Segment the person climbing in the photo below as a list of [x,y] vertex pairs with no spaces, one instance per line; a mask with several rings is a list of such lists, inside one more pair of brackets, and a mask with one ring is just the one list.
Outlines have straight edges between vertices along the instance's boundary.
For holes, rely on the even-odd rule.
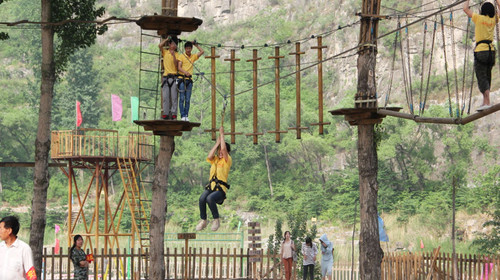
[[321,262],[321,269],[322,279],[325,280],[330,277],[332,276],[332,268],[334,259],[333,256],[334,249],[333,246],[333,242],[329,241],[326,234],[323,234],[319,239],[321,244],[320,248],[321,248],[322,255]]
[[220,227],[219,213],[217,208],[217,204],[221,204],[225,201],[227,190],[231,187],[227,183],[229,173],[232,163],[232,159],[230,155],[230,145],[224,141],[224,129],[222,125],[219,130],[219,136],[215,144],[208,154],[206,161],[211,164],[210,173],[210,180],[199,199],[200,216],[201,220],[196,227],[197,232],[203,230],[207,225],[207,216],[206,205],[208,204],[214,220],[210,230],[215,231]]
[[178,69],[180,73],[178,81],[179,87],[179,105],[181,120],[185,121],[189,121],[188,116],[190,105],[190,101],[192,92],[193,82],[192,78],[194,62],[200,58],[204,54],[204,50],[194,41],[194,46],[197,48],[199,52],[195,54],[192,53],[193,46],[193,42],[188,41],[184,45],[184,53],[180,56],[179,60]]
[[[491,107],[490,102],[491,72],[495,62],[495,49],[492,43],[494,36],[495,25],[498,21],[498,16],[496,15],[495,6],[490,2],[484,2],[480,8],[480,14],[473,13],[470,9],[469,4],[469,0],[466,0],[464,4],[463,10],[469,18],[471,18],[475,25],[475,36],[476,46],[474,52],[474,68],[478,82],[479,91],[483,94],[483,101],[481,106],[476,111],[482,111]],[[500,0],[496,0],[496,4],[500,6]]]
[[[178,99],[177,92],[177,76],[178,70],[177,68],[180,55],[177,51],[177,45],[178,41],[177,37],[173,36],[168,36],[167,38],[160,42],[159,47],[162,55],[164,72],[162,77],[162,81],[161,85],[162,89],[162,119],[169,119],[176,120],[177,116],[177,103]],[[167,48],[163,47],[167,44]]]

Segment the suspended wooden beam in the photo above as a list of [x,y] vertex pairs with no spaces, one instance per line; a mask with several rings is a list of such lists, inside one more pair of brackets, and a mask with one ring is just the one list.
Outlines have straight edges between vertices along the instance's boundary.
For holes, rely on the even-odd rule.
[[301,139],[301,130],[306,129],[308,129],[308,127],[301,127],[301,102],[300,98],[301,92],[300,93],[301,86],[300,81],[301,83],[301,73],[300,56],[306,52],[300,52],[300,42],[298,42],[294,45],[296,45],[296,51],[292,53],[289,53],[289,55],[295,55],[296,63],[296,127],[290,127],[289,130],[293,130],[295,129],[297,133],[297,139]]
[[280,56],[280,47],[276,45],[275,50],[275,55],[273,56],[268,57],[268,59],[274,59],[275,61],[275,127],[275,131],[269,131],[269,133],[275,133],[275,142],[280,144],[281,140],[281,136],[280,138],[281,133],[286,133],[289,131],[281,131],[280,128],[280,59],[285,57],[284,56]]
[[211,110],[212,114],[211,123],[211,129],[209,130],[205,130],[205,132],[211,132],[213,142],[214,141],[216,140],[216,129],[217,131],[216,124],[216,59],[220,57],[221,56],[217,56],[215,51],[215,47],[211,47],[211,55],[209,56],[205,56],[206,59],[211,59]]
[[485,110],[480,112],[477,112],[464,118],[449,118],[427,117],[422,117],[414,115],[407,113],[398,112],[388,109],[378,109],[377,112],[378,114],[386,116],[390,116],[412,120],[419,123],[428,123],[445,124],[464,125],[481,118],[496,112],[500,110],[500,103],[496,104]]
[[246,134],[246,136],[253,136],[253,144],[258,144],[258,136],[264,134],[258,132],[258,94],[257,96],[258,90],[258,74],[257,65],[257,61],[262,59],[258,57],[257,49],[253,49],[253,58],[246,61],[248,62],[252,62],[253,66],[253,133]]
[[[32,162],[0,162],[0,167],[34,167],[36,163]],[[49,162],[49,167],[65,167],[68,165],[65,163],[51,162],[50,164]]]
[[137,120],[133,122],[138,125],[143,126],[145,131],[153,131],[153,135],[168,136],[181,136],[183,131],[191,131],[193,127],[199,127],[201,123],[179,121],[173,120]]
[[231,65],[230,66],[230,114],[231,132],[229,133],[225,133],[231,136],[231,144],[235,144],[235,135],[239,134],[243,134],[240,132],[235,132],[235,62],[240,60],[235,57],[235,51],[233,48],[231,51],[231,57],[228,59],[224,59],[224,61],[230,61]]
[[318,123],[313,123],[310,125],[318,125],[319,127],[319,134],[322,135],[324,134],[324,125],[328,125],[331,123],[329,122],[324,122],[323,119],[323,66],[322,68],[323,53],[322,49],[327,48],[327,46],[322,45],[322,36],[318,36],[317,41],[318,45],[316,46],[311,47],[311,49],[317,49],[318,51],[318,115],[319,113],[318,119]]

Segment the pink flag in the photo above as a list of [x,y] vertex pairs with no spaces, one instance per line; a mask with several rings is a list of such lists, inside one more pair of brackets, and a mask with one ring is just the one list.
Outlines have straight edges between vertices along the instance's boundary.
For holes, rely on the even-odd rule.
[[113,94],[111,95],[112,109],[112,120],[115,121],[120,121],[122,117],[122,101],[119,96]]
[[424,244],[421,238],[420,243],[421,250],[422,249],[424,249]]
[[60,230],[60,226],[56,224],[55,225],[55,234],[57,234]]
[[80,107],[80,102],[78,101],[76,101],[76,126],[79,127],[82,123],[82,115]]
[[59,254],[60,247],[60,243],[59,239],[56,238],[55,241],[55,254]]

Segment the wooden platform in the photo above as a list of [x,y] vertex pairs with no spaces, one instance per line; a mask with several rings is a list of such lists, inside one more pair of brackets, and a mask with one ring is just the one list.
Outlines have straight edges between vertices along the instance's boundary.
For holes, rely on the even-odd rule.
[[[380,124],[382,120],[386,115],[379,114],[378,111],[379,108],[342,108],[338,109],[329,111],[332,115],[344,115],[346,121],[348,121],[350,125]],[[389,111],[393,111],[398,112],[403,108],[400,107],[386,107],[385,109]]]
[[183,131],[191,131],[193,127],[199,127],[200,123],[191,122],[175,120],[147,120],[137,121],[133,121],[138,125],[143,126],[145,131],[152,131],[154,135],[165,136],[181,136]]
[[178,35],[182,32],[192,32],[196,30],[201,25],[203,21],[197,18],[175,17],[160,15],[154,15],[152,16],[144,16],[139,19],[136,23],[143,29],[148,30],[157,30],[159,35],[167,34],[171,34]]

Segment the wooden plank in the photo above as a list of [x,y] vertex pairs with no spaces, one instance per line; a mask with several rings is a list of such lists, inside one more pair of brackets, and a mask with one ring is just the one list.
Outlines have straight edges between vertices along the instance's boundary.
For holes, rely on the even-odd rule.
[[261,248],[261,243],[250,243],[249,242],[248,247],[252,249],[258,248]]
[[248,240],[251,241],[261,241],[261,236],[248,236]]
[[261,234],[261,229],[248,229],[248,234]]
[[262,255],[262,250],[250,250],[249,253],[250,256]]
[[249,221],[248,226],[253,228],[257,227],[260,227],[260,223],[258,222],[250,222]]
[[177,236],[178,239],[196,239],[196,233],[178,233]]

